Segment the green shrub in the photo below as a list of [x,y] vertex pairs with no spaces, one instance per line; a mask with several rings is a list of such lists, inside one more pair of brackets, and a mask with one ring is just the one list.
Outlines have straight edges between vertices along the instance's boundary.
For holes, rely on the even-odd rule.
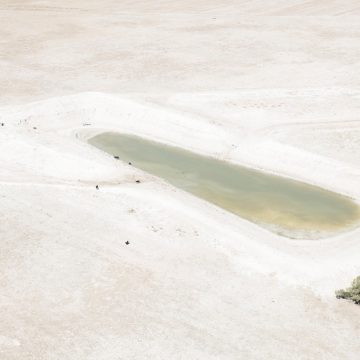
[[359,276],[353,280],[352,285],[351,287],[345,290],[342,289],[335,292],[336,296],[339,299],[347,299],[352,300],[355,304],[359,304],[360,306],[360,276]]

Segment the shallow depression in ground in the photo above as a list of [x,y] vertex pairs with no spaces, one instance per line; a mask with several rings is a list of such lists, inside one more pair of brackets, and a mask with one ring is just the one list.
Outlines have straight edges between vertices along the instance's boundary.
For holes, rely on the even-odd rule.
[[302,238],[317,239],[355,227],[359,223],[360,215],[359,206],[347,197],[307,184],[254,170],[190,152],[179,148],[166,145],[135,136],[106,132],[89,139],[89,143],[104,151],[125,161],[131,161],[134,166],[164,179],[173,185],[213,203],[246,219],[264,227],[278,234],[292,238]]

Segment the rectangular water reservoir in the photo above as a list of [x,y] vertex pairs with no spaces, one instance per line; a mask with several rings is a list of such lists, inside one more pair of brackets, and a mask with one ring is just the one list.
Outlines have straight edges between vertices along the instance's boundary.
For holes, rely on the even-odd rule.
[[200,155],[175,147],[166,145],[134,136],[115,133],[103,133],[90,139],[89,143],[114,156],[119,156],[121,160],[128,162],[145,171],[164,179],[173,185],[219,206],[241,217],[268,229],[276,233],[290,238],[317,239],[327,237],[342,231],[351,229],[358,225],[360,217],[360,210],[358,205],[350,199],[339,194],[311,185],[240,166],[213,158]]

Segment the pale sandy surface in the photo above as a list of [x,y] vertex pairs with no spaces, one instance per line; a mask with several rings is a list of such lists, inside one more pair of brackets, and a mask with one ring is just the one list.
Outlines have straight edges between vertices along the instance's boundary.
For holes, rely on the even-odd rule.
[[6,124],[0,128],[0,360],[224,359],[304,359],[319,360],[360,359],[360,309],[354,305],[334,299],[333,290],[348,285],[353,277],[360,274],[360,229],[321,241],[294,241],[280,237],[172,187],[85,144],[86,137],[106,129],[137,134],[231,161],[313,183],[360,199],[360,6],[357,1],[302,1],[298,0],[216,1],[14,1],[0,0],[0,121]]

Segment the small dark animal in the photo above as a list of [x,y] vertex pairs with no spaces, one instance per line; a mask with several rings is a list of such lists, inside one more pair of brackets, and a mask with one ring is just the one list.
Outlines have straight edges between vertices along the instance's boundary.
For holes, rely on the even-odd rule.
[[38,127],[33,127],[34,130],[38,129],[36,128]]
[[141,181],[140,180],[136,180],[136,183],[140,183]]
[[1,122],[1,126],[4,126],[6,124],[2,123]]
[[126,241],[125,244],[128,245],[131,243],[128,241]]
[[114,156],[114,158],[118,160],[119,158],[119,156]]
[[127,164],[132,165],[132,163],[130,162]]
[[96,189],[99,190],[99,186],[97,185],[96,184]]

